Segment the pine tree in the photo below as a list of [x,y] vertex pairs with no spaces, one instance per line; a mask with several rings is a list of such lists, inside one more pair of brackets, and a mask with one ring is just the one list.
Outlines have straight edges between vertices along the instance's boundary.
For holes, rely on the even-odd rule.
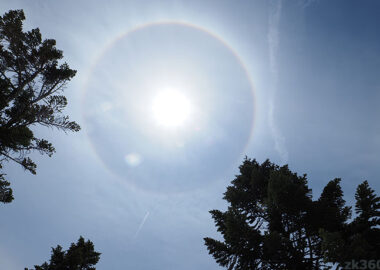
[[331,233],[323,232],[323,249],[325,254],[326,260],[336,263],[342,266],[347,262],[354,260],[358,262],[361,260],[377,260],[380,256],[380,197],[376,196],[375,191],[371,189],[367,181],[365,181],[358,186],[355,195],[356,202],[355,207],[356,218],[344,226],[340,232]]
[[[351,235],[347,228],[356,227],[347,222],[351,215],[351,208],[346,205],[340,184],[341,180],[337,178],[329,182],[324,188],[318,200],[312,200],[311,191],[308,187],[306,175],[300,176],[289,170],[288,166],[277,166],[268,160],[260,165],[256,160],[246,159],[239,168],[240,172],[227,188],[223,198],[228,202],[228,209],[224,212],[217,210],[210,211],[218,232],[222,234],[222,239],[205,238],[205,243],[209,252],[214,258],[218,264],[230,270],[279,269],[305,270],[330,269],[333,263],[340,263],[354,257],[342,257],[338,259],[346,250],[345,239]],[[364,220],[371,220],[371,227],[378,221],[378,212],[379,200],[365,184],[357,189],[357,211]],[[368,241],[363,230],[359,235]],[[367,226],[367,229],[376,230]],[[375,234],[370,235],[375,238]]]
[[[70,248],[65,252],[59,244],[56,248],[52,248],[52,252],[51,257],[49,262],[44,262],[41,266],[35,265],[35,270],[93,270],[97,269],[94,266],[98,263],[101,253],[95,252],[93,243],[89,240],[85,241],[83,237],[81,236],[76,243],[72,243]],[[25,270],[29,270],[26,267]]]
[[[76,71],[69,68],[66,63],[59,64],[59,60],[63,58],[63,53],[55,47],[56,41],[52,39],[42,40],[41,34],[38,28],[23,32],[23,23],[25,16],[23,10],[11,10],[0,17],[0,167],[6,161],[14,161],[35,175],[37,166],[28,155],[32,150],[51,156],[55,151],[53,145],[45,139],[35,137],[32,127],[37,126],[55,127],[64,131],[78,131],[80,128],[78,124],[69,120],[68,116],[61,114],[67,103],[66,97],[61,94],[66,84],[75,76]],[[1,174],[0,197],[0,202],[9,202],[13,199],[8,181],[3,180],[5,174]]]
[[[10,203],[14,198],[13,197],[13,192],[11,188],[9,187],[10,185],[10,183],[4,179],[4,174],[0,174],[0,202],[6,203]],[[0,167],[1,169],[1,165]]]

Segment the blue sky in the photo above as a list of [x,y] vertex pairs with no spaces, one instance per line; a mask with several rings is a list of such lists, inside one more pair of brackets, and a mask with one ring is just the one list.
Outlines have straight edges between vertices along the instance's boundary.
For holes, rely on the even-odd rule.
[[[267,158],[278,164],[289,164],[291,169],[301,174],[307,173],[315,198],[329,180],[340,176],[347,201],[351,203],[356,186],[365,179],[379,193],[380,157],[380,82],[379,78],[380,62],[380,2],[376,1],[76,1],[4,1],[0,3],[1,14],[10,9],[24,9],[26,16],[25,29],[39,27],[44,38],[56,38],[58,48],[63,50],[65,60],[79,73],[65,90],[70,104],[65,112],[82,126],[82,132],[67,135],[55,130],[36,128],[35,132],[49,139],[58,151],[52,158],[32,154],[39,167],[35,177],[10,162],[5,168],[15,192],[15,202],[2,206],[0,260],[4,269],[21,269],[41,263],[49,258],[50,247],[59,244],[66,248],[81,235],[92,240],[102,255],[96,269],[221,269],[208,254],[202,240],[205,236],[218,237],[208,210],[226,208],[222,195],[245,155],[263,161]],[[193,109],[186,123],[174,130],[156,124],[151,108],[155,95],[171,87],[188,97]],[[153,25],[135,29],[148,23]]]

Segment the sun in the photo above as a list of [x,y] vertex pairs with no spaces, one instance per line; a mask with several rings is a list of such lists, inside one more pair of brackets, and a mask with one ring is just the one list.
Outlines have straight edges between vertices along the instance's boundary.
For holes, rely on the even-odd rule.
[[171,128],[175,128],[183,126],[189,119],[192,109],[191,103],[189,99],[185,95],[178,91],[174,90],[163,90],[158,93],[153,99],[152,106],[152,113],[156,124],[162,127]]

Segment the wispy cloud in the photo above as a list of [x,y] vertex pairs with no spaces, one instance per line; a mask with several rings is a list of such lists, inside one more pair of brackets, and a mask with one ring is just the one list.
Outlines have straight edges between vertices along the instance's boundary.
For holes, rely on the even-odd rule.
[[300,2],[299,2],[302,9],[304,9],[308,7],[316,2],[318,2],[318,0],[300,0]]
[[275,95],[277,91],[278,72],[277,61],[277,54],[280,41],[279,38],[279,27],[281,15],[282,7],[282,2],[283,1],[279,0],[272,3],[272,8],[271,12],[269,16],[269,24],[267,38],[269,47],[269,51],[270,71],[272,75],[272,80],[271,91],[269,101],[269,107],[268,120],[275,144],[275,150],[279,153],[282,163],[287,163],[288,159],[288,152],[286,148],[285,142],[285,138],[277,126],[275,122],[274,116],[275,106]]
[[271,72],[277,77],[277,65],[276,56],[279,44],[279,26],[281,15],[282,6],[282,2],[283,1],[280,0],[276,1],[274,7],[269,16],[269,25],[267,39],[268,37],[269,51],[269,56]]
[[149,217],[150,212],[148,211],[143,218],[143,219],[138,228],[135,234],[134,238],[136,239],[138,236],[148,217]]

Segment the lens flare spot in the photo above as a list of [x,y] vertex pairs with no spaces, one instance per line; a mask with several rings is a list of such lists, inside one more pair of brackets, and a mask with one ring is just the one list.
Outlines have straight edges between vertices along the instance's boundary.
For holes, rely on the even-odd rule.
[[142,158],[139,154],[135,153],[130,153],[125,156],[125,160],[127,164],[131,167],[135,167],[141,164],[142,160]]

